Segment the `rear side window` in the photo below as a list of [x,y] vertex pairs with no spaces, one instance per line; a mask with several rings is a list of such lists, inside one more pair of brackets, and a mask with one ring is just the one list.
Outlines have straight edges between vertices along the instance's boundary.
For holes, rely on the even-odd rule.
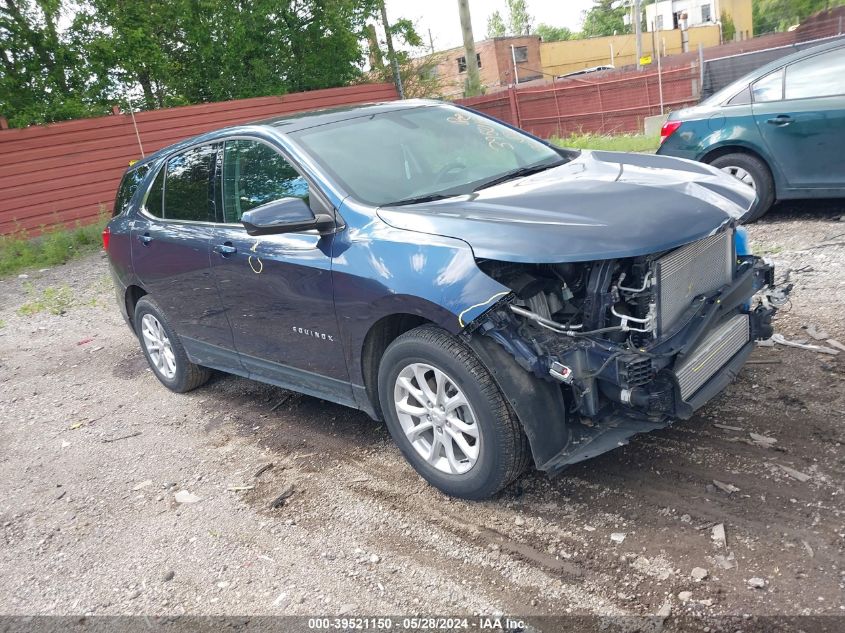
[[838,49],[797,62],[787,67],[785,82],[785,99],[798,99],[845,95],[845,49]]
[[113,212],[113,217],[119,215],[127,209],[132,198],[143,180],[149,171],[149,165],[141,165],[143,166],[128,170],[123,177],[116,196]]
[[149,190],[144,205],[145,211],[149,214],[159,218],[163,218],[163,206],[164,182],[165,168],[160,169]]
[[169,159],[165,169],[164,188],[164,208],[163,217],[167,219],[208,222],[215,222],[214,193],[212,179],[216,161],[217,147],[213,145],[206,145],[191,149]]
[[752,86],[752,91],[753,99],[755,103],[778,101],[783,99],[783,78],[784,72],[782,68],[756,81]]

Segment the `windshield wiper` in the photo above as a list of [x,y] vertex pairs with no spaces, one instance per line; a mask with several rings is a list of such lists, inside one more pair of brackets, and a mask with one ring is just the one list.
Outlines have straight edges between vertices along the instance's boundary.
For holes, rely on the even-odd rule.
[[562,165],[565,161],[560,161],[551,163],[522,167],[505,173],[490,180],[484,182],[473,189],[473,191],[478,191],[507,181],[537,173],[555,167]]
[[404,199],[397,201],[383,204],[382,207],[399,206],[415,204],[434,201],[452,197],[457,194],[448,195],[442,194],[429,194],[421,196]]

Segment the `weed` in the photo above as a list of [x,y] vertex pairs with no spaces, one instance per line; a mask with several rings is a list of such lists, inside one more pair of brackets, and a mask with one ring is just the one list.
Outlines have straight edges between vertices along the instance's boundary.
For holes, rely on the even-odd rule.
[[55,287],[50,286],[44,289],[39,296],[31,284],[25,284],[25,290],[30,300],[23,304],[18,310],[19,314],[25,316],[29,316],[45,311],[55,315],[60,315],[65,313],[75,302],[74,292],[67,286]]
[[562,138],[553,136],[550,140],[557,145],[564,147],[612,151],[637,152],[655,152],[659,145],[659,136],[647,136],[642,134],[602,135],[587,133],[581,133]]
[[102,212],[97,222],[89,225],[82,225],[78,222],[72,227],[63,227],[44,229],[39,237],[32,238],[24,229],[10,235],[0,236],[0,278],[29,268],[42,268],[64,263],[74,257],[97,250],[101,244],[101,233],[108,217]]

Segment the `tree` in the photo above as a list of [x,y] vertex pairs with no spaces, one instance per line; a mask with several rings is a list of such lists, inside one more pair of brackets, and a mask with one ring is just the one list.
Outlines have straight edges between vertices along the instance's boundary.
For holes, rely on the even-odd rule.
[[729,42],[734,41],[736,33],[736,26],[731,16],[723,11],[720,16],[722,40],[725,42]]
[[843,4],[842,0],[752,0],[753,21],[755,33],[760,34],[777,31],[782,31],[801,22],[816,12]]
[[630,33],[630,27],[626,26],[624,20],[628,12],[628,8],[624,6],[613,8],[612,4],[616,3],[612,0],[594,0],[594,6],[585,12],[582,33],[583,37],[609,36],[615,33]]
[[59,32],[59,22],[62,15],[62,6],[60,0],[0,0],[0,113],[6,116],[13,127],[91,115],[105,106],[95,96],[92,100],[88,89],[81,52]]
[[535,34],[541,37],[544,42],[551,42],[568,40],[573,39],[573,34],[571,30],[565,27],[556,27],[540,23],[535,30]]
[[509,35],[527,35],[531,33],[532,29],[532,18],[528,12],[526,0],[507,0]]
[[496,10],[488,17],[486,38],[491,39],[507,35],[507,28],[500,12]]

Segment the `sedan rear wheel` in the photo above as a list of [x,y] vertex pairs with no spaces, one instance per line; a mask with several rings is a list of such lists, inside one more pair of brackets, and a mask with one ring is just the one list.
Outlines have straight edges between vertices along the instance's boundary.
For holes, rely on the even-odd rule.
[[754,190],[757,195],[757,200],[746,215],[741,221],[745,223],[757,220],[769,210],[775,201],[775,191],[773,178],[768,166],[760,159],[752,154],[741,152],[736,152],[720,156],[710,162],[711,165],[731,175]]

